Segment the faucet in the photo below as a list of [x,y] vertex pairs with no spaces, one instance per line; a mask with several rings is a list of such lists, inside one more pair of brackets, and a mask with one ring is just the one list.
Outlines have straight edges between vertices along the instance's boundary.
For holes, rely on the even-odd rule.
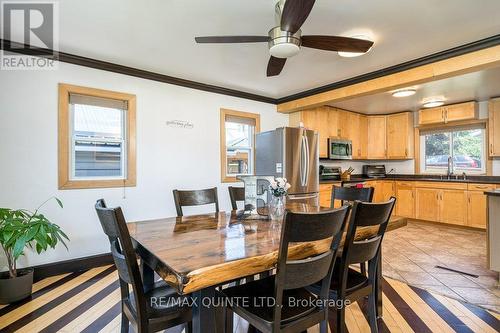
[[447,175],[447,179],[451,179],[451,177],[453,174],[453,161],[452,156],[448,156]]

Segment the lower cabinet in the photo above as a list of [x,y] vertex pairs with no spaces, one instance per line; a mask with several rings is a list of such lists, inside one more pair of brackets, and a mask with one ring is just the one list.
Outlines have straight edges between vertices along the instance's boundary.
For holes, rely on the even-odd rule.
[[378,181],[371,181],[367,183],[367,186],[375,188],[374,189],[373,198],[372,202],[382,202],[387,201],[391,198],[389,197],[395,196],[395,183],[396,182],[392,181],[376,180]]
[[417,219],[433,221],[439,221],[439,210],[440,190],[431,188],[415,188],[415,195],[416,199],[415,204],[416,215],[415,215]]
[[396,182],[396,199],[397,197],[396,203],[395,214],[399,216],[410,218],[415,218],[415,189],[414,185],[410,182]]
[[487,196],[481,191],[469,191],[467,200],[469,201],[467,205],[468,209],[467,220],[467,225],[471,227],[480,228],[486,228],[487,224],[487,211],[486,213],[487,205]]
[[320,184],[319,189],[319,205],[322,207],[330,207],[331,197],[332,190],[333,184]]
[[467,192],[463,190],[449,190],[441,190],[440,203],[439,201],[440,217],[439,222],[461,225],[466,225],[467,217]]

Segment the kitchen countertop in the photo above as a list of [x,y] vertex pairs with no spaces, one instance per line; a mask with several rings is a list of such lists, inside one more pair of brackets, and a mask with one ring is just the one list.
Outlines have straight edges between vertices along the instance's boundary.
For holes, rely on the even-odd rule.
[[[443,182],[466,183],[473,183],[496,184],[500,184],[500,176],[467,176],[467,180],[462,180],[459,175],[459,179],[441,179],[440,176],[428,175],[423,175],[393,174],[383,178],[368,178],[361,175],[352,175],[350,181],[341,181],[344,183],[350,183],[370,181],[379,180],[387,180],[410,181],[428,181]],[[324,184],[335,183],[341,182],[340,180],[320,180],[320,184]]]
[[498,190],[492,191],[488,191],[484,192],[485,195],[492,196],[499,196],[500,198],[500,189]]

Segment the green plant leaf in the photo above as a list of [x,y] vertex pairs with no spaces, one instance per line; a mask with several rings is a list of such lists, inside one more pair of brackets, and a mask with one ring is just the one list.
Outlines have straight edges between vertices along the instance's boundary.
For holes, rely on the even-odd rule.
[[17,239],[12,250],[12,256],[17,260],[23,253],[23,251],[26,245],[26,241],[25,241],[24,237],[21,237]]
[[61,208],[64,208],[63,205],[62,201],[58,198],[56,197],[54,197],[54,198],[58,204]]

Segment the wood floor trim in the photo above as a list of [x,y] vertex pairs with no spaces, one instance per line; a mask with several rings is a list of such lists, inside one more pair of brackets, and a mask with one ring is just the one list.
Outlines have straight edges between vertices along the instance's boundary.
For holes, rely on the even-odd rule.
[[419,288],[409,287],[433,310],[437,314],[452,328],[457,332],[466,333],[475,333],[469,327],[456,316],[445,306],[427,291]]
[[114,291],[118,289],[119,284],[117,279],[100,291],[88,298],[82,303],[75,308],[47,326],[44,329],[40,330],[40,333],[46,333],[57,332],[87,311],[93,306],[101,300],[109,295]]
[[121,313],[121,301],[120,301],[115,304],[102,315],[95,321],[90,325],[85,328],[85,329],[80,332],[82,333],[93,333],[101,331],[106,326]]
[[413,331],[421,333],[432,333],[431,329],[429,328],[415,312],[406,302],[387,281],[384,277],[382,280],[382,289],[384,293],[408,324],[409,324]]
[[101,279],[115,271],[115,267],[111,266],[96,275],[91,277],[83,282],[75,286],[61,295],[30,312],[26,314],[2,328],[1,332],[14,332],[41,316],[46,312],[66,301],[72,297],[80,293],[92,285],[96,283]]

